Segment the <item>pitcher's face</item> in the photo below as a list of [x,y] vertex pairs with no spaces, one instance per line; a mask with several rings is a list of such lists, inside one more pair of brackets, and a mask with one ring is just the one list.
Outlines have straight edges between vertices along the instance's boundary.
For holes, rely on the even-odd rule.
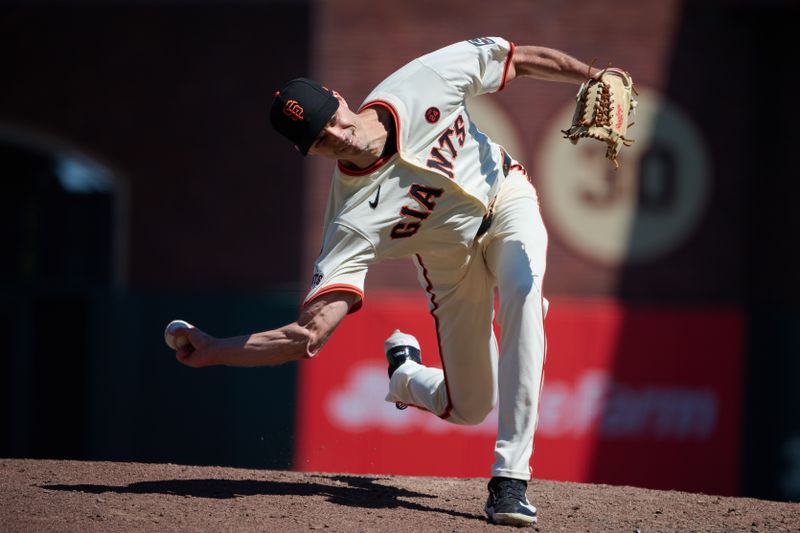
[[339,107],[322,130],[314,143],[309,149],[308,154],[317,155],[336,160],[346,159],[363,154],[367,149],[367,143],[361,138],[358,118],[356,114],[351,111],[343,97],[334,91],[334,94],[340,103]]

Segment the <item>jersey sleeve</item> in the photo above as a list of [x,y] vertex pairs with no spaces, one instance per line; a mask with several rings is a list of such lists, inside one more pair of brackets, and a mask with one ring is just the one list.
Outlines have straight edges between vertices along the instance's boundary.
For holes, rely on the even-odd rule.
[[321,295],[336,291],[342,291],[354,293],[358,298],[348,312],[353,313],[361,307],[364,293],[364,284],[368,267],[375,259],[374,249],[369,241],[356,231],[339,223],[332,223],[326,232],[321,252],[315,263],[310,289],[304,300],[303,306],[307,305]]
[[505,86],[509,68],[514,52],[514,44],[500,37],[481,37],[456,43],[419,58],[420,62],[435,72],[450,84],[460,90],[464,98],[502,90]]

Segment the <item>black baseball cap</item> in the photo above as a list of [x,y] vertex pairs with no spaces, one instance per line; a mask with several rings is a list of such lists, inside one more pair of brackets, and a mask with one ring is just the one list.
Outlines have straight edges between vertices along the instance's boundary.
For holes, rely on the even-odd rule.
[[270,113],[270,122],[274,129],[294,143],[304,156],[307,152],[321,131],[339,107],[339,102],[332,92],[315,81],[307,78],[298,78],[290,81],[279,91],[275,94]]

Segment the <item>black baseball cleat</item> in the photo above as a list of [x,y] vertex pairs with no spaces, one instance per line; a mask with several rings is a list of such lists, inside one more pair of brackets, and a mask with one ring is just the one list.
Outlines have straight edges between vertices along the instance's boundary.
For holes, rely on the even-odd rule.
[[[395,330],[395,332],[385,341],[384,346],[386,356],[388,363],[388,374],[390,379],[397,368],[409,360],[415,361],[416,363],[421,364],[420,348],[417,339],[411,335],[403,333],[399,330]],[[397,409],[403,410],[409,406],[402,402],[395,403]]]
[[489,496],[485,507],[485,511],[490,521],[496,524],[523,526],[531,525],[537,522],[537,510],[528,500],[526,495],[527,481],[501,477],[493,477],[488,484]]
[[389,378],[391,378],[396,369],[410,359],[416,363],[421,364],[420,346],[416,338],[411,335],[403,333],[399,330],[395,330],[395,332],[385,341],[384,346],[386,356],[389,364],[388,371]]

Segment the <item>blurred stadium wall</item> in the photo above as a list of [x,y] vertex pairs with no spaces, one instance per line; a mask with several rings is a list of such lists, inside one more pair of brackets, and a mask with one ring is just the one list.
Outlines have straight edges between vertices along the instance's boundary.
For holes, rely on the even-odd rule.
[[222,336],[277,326],[297,316],[303,162],[281,144],[266,120],[269,98],[285,79],[308,71],[310,10],[305,2],[214,4],[139,2],[104,5],[76,2],[0,6],[0,54],[3,66],[0,111],[0,171],[4,188],[1,330],[10,343],[2,356],[3,424],[1,455],[161,461],[287,467],[291,463],[295,367],[249,372],[223,368],[193,373],[177,364],[161,338],[165,323],[179,316]]
[[633,147],[623,153],[621,171],[611,172],[594,146],[572,146],[559,138],[573,106],[575,87],[523,80],[496,96],[470,101],[470,113],[533,175],[551,237],[545,293],[552,301],[542,418],[533,462],[534,476],[800,500],[800,317],[795,205],[798,189],[793,151],[799,136],[779,118],[791,114],[789,41],[800,20],[796,2],[746,0],[535,3],[513,0],[487,10],[485,2],[250,2],[4,3],[0,10],[0,56],[4,70],[0,93],[0,172],[4,188],[1,332],[11,343],[3,353],[0,455],[160,461],[398,473],[391,450],[414,435],[430,454],[408,474],[479,475],[491,461],[491,428],[463,435],[412,416],[357,411],[348,400],[384,408],[371,376],[383,370],[380,329],[407,321],[426,341],[432,328],[410,263],[384,263],[369,273],[365,308],[349,319],[317,363],[258,370],[181,368],[160,341],[164,323],[182,317],[222,336],[273,327],[294,319],[316,254],[331,164],[303,160],[268,128],[265,112],[271,95],[286,79],[309,74],[340,91],[355,107],[382,77],[420,54],[461,39],[487,35],[562,49],[586,61],[623,66],[632,73],[640,92]]

